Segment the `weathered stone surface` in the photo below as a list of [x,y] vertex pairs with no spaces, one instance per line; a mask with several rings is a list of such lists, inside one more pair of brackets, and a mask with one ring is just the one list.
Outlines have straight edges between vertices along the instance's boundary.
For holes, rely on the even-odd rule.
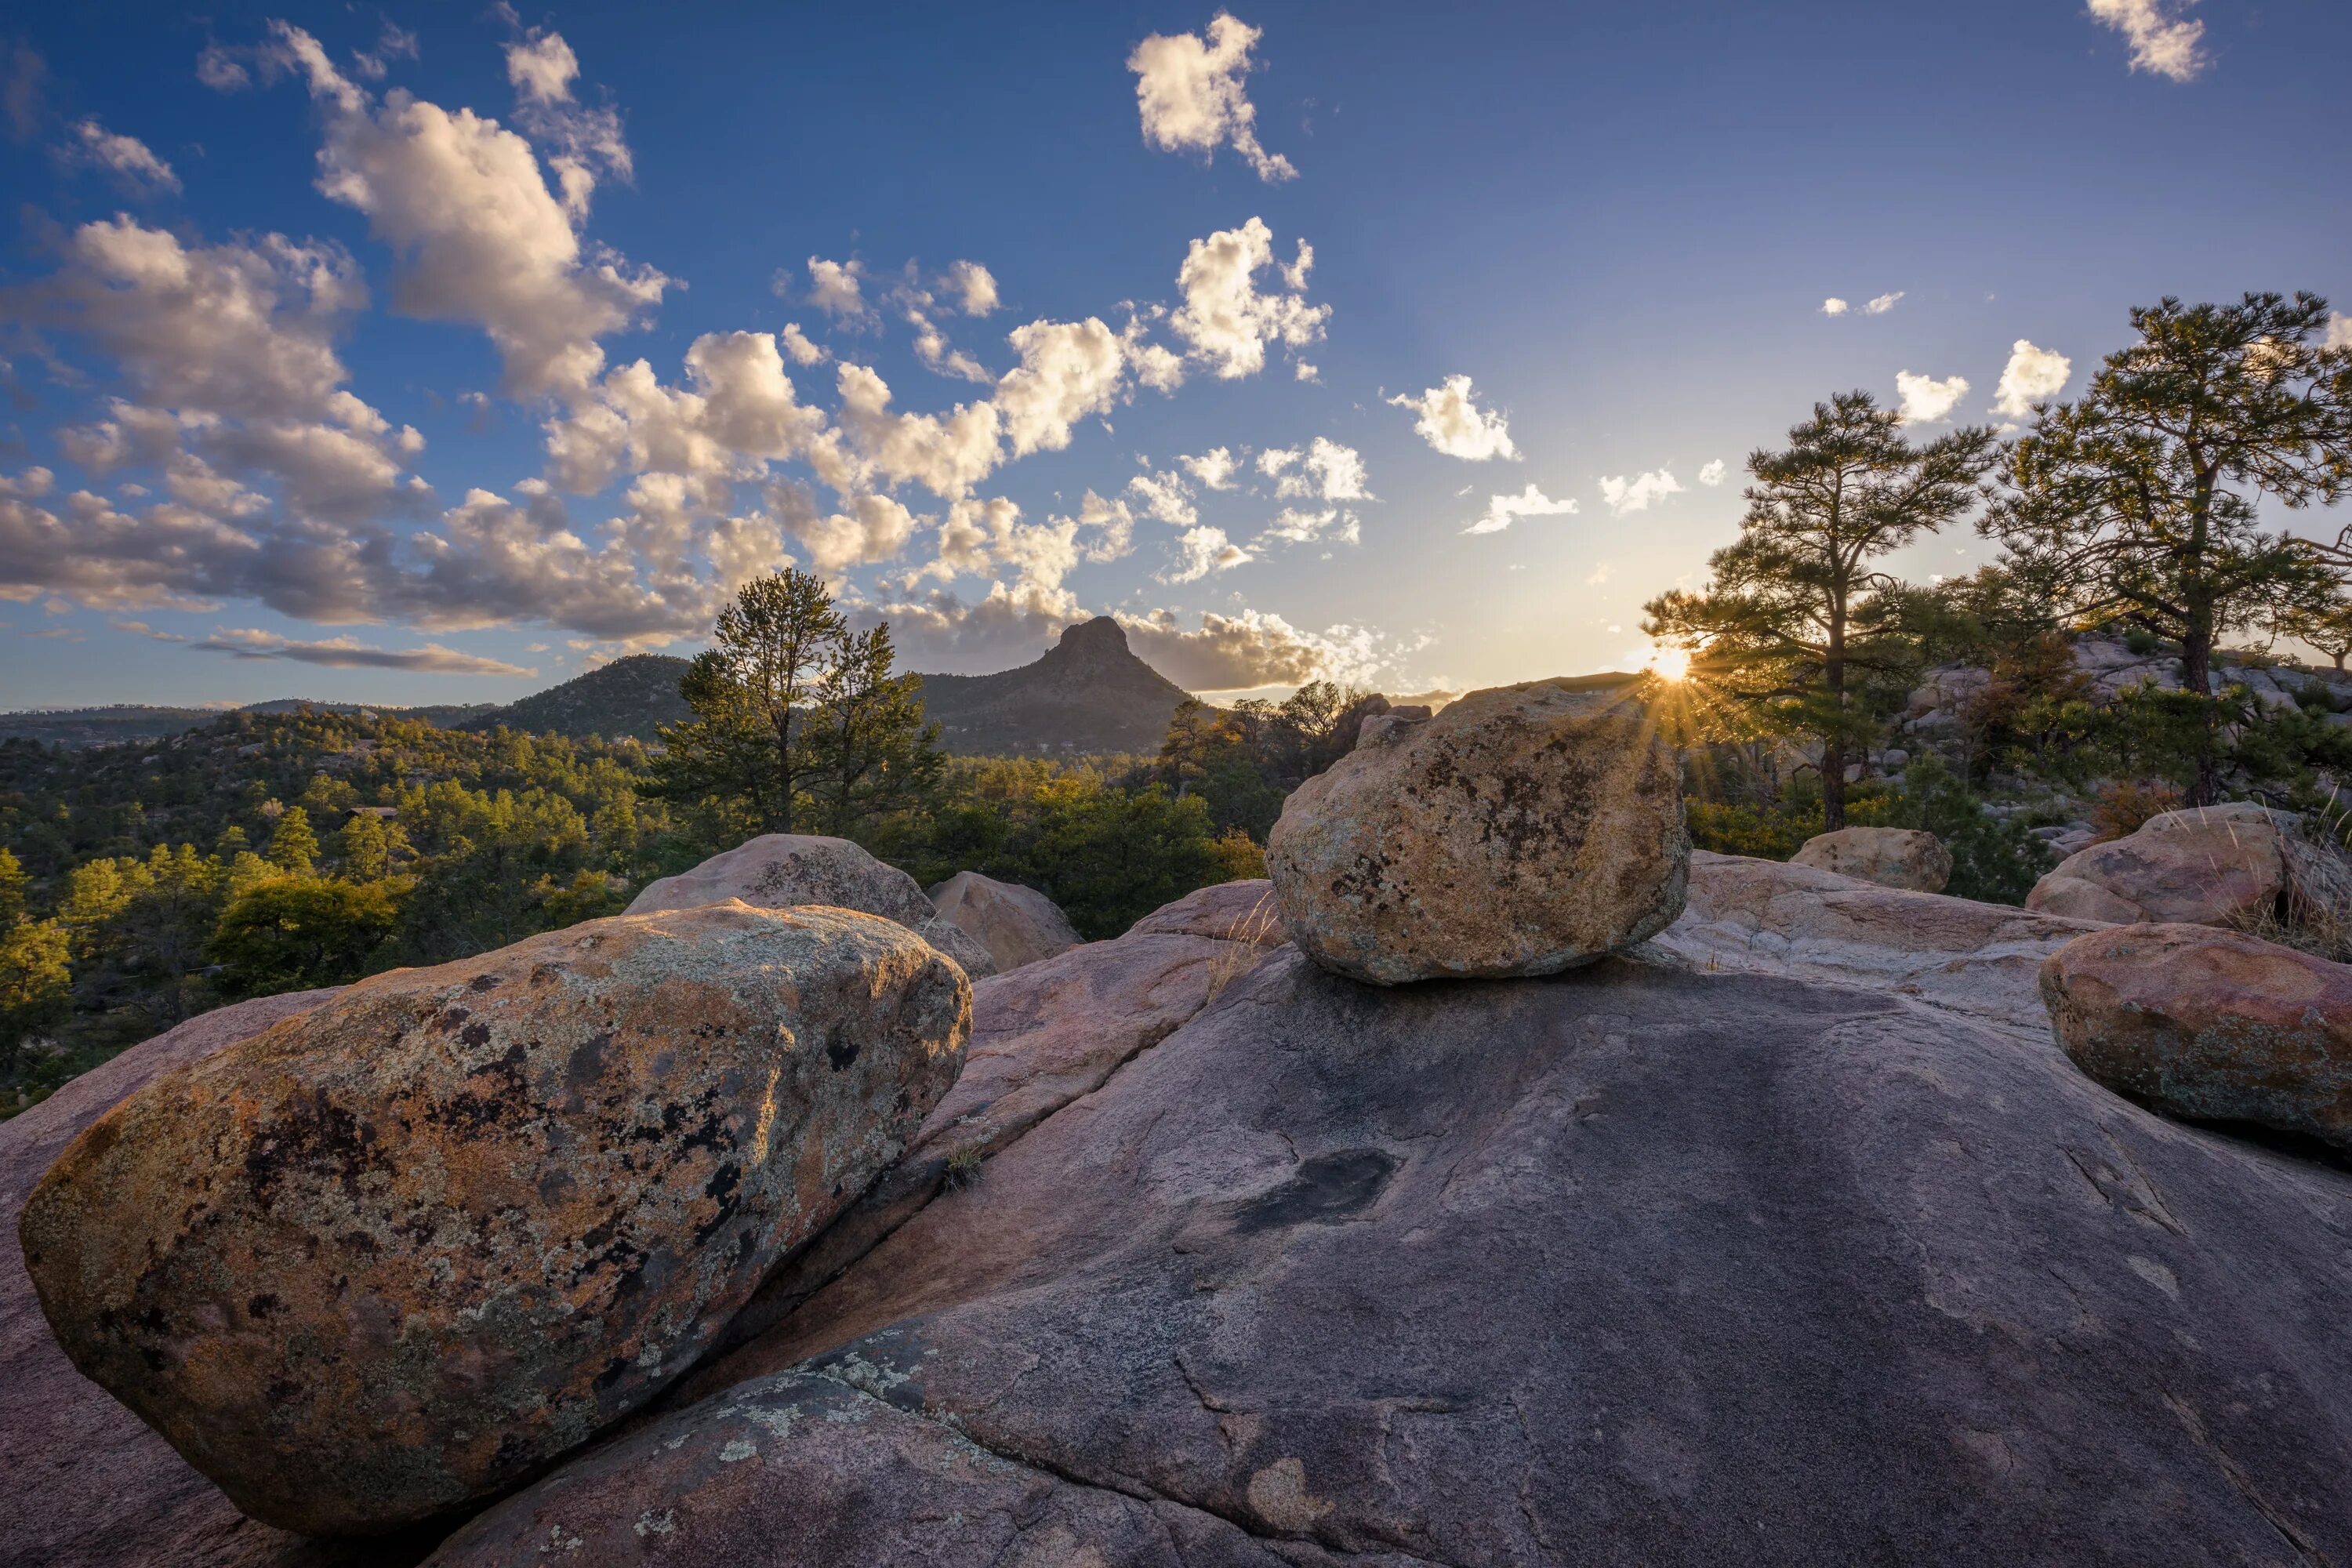
[[[2352,1561],[2352,1176],[2153,1116],[2083,1079],[2049,1039],[1849,988],[1609,962],[1548,979],[1369,989],[1277,951],[1183,1027],[996,1153],[978,1185],[942,1194],[782,1325],[712,1374],[742,1381],[496,1506],[442,1549],[441,1568],[557,1560],[578,1568],[661,1559],[674,1537],[684,1560],[876,1563],[1247,1561],[1367,1563],[2315,1563]],[[1144,1508],[1162,1525],[1244,1531],[1169,1542],[1135,1535]]]
[[1949,851],[1934,835],[1924,831],[1855,826],[1811,837],[1791,858],[1795,864],[1900,890],[1934,894],[1943,891],[1954,866]]
[[2041,969],[2041,986],[2063,1049],[2091,1079],[2138,1102],[2177,1117],[2246,1123],[2313,1138],[2352,1152],[2352,969],[2240,933],[2185,923],[2135,926],[2084,935],[2052,954]]
[[887,921],[836,909],[768,910],[730,904],[590,922],[468,961],[380,976],[239,1044],[162,1077],[97,1121],[70,1145],[26,1200],[18,1228],[43,1310],[77,1367],[147,1420],[252,1517],[314,1535],[388,1530],[509,1487],[651,1397],[703,1353],[774,1262],[824,1226],[887,1166],[953,1079],[969,1018],[968,983],[929,947]]
[[1962,899],[1892,889],[1793,864],[1693,851],[1685,913],[1643,949],[1699,972],[1780,975],[1891,993],[2043,1036],[2049,1021],[2037,987],[2040,965],[2050,953],[2098,925]]
[[956,962],[971,980],[976,980],[994,974],[1000,968],[992,952],[979,940],[942,917],[933,917],[916,927],[917,933],[938,951]]
[[1050,957],[1078,944],[1081,939],[1059,907],[1043,893],[1028,887],[1003,882],[971,871],[962,871],[930,889],[929,896],[940,920],[960,929],[987,949],[998,973]]
[[915,879],[848,840],[826,836],[771,834],[755,837],[683,873],[649,883],[628,906],[631,914],[694,908],[737,899],[753,906],[772,908],[820,905],[855,910],[888,919],[915,931],[938,913]]
[[2052,914],[2123,923],[2183,921],[2222,926],[2262,914],[2300,924],[2315,917],[2352,924],[2352,866],[2333,847],[2313,842],[2294,816],[2246,802],[2158,814],[2127,837],[2093,846],[2071,857],[2042,879],[2028,898],[2027,908]]
[[931,1111],[903,1158],[808,1247],[777,1269],[722,1337],[730,1346],[770,1328],[933,1198],[942,1189],[951,1161],[983,1159],[1073,1101],[1098,1089],[1122,1064],[1167,1037],[1285,941],[1272,914],[1270,884],[1261,879],[1203,889],[1147,918],[1121,939],[1086,944],[974,985],[972,1030],[960,1079]]
[[430,1545],[317,1543],[247,1519],[143,1421],[73,1369],[41,1313],[17,1243],[17,1220],[26,1196],[69,1141],[115,1103],[163,1073],[220,1050],[336,994],[333,988],[257,999],[208,1012],[120,1054],[0,1126],[0,1471],[9,1487],[0,1531],[0,1565],[25,1568],[323,1568],[414,1563]]
[[1550,680],[1472,693],[1429,720],[1391,729],[1294,791],[1269,837],[1266,858],[1286,932],[1306,954],[1333,971],[1372,983],[1549,973],[1586,963],[1663,930],[1682,910],[1687,852],[1678,764],[1641,704],[1622,687],[1583,689]]

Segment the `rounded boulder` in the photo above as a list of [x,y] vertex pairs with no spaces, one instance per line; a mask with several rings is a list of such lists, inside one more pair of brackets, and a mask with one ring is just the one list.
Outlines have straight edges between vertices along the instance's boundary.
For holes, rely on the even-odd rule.
[[1554,973],[1640,942],[1671,923],[1684,908],[1689,851],[1676,756],[1628,688],[1547,681],[1474,692],[1426,721],[1394,727],[1295,790],[1269,837],[1266,860],[1284,926],[1301,950],[1325,969],[1387,985],[1438,977],[1490,978]]
[[1924,831],[1855,826],[1811,837],[1791,858],[1793,863],[1892,889],[1914,892],[1940,893],[1948,881],[1954,864],[1949,851],[1935,835]]
[[75,1366],[141,1416],[254,1519],[316,1536],[390,1531],[508,1489],[646,1402],[703,1354],[773,1265],[826,1225],[890,1163],[955,1078],[970,1022],[970,984],[928,945],[890,921],[836,909],[768,911],[734,903],[591,921],[479,957],[362,981],[313,1010],[155,1080],[90,1125],[63,1153],[26,1200],[18,1231],[42,1310]]

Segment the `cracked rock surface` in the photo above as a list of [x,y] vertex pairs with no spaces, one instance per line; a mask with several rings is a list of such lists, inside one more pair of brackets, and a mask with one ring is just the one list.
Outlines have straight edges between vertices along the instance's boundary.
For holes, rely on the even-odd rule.
[[761,1337],[702,1375],[710,1392],[481,1514],[440,1549],[438,1568],[544,1562],[1370,1563],[2292,1563],[2352,1559],[2352,1331],[2340,1310],[2352,1259],[2352,1177],[2146,1113],[2084,1079],[2047,1037],[1878,991],[1613,960],[1550,978],[1370,989],[1276,949],[1184,1025],[995,1152],[976,1184],[941,1192]]

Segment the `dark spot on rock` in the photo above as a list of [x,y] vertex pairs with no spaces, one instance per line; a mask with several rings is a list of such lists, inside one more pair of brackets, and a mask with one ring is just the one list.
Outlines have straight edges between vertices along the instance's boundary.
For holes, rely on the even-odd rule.
[[278,1296],[264,1291],[252,1297],[247,1305],[248,1315],[257,1320],[263,1320],[273,1312],[282,1309],[282,1303]]
[[279,1403],[290,1402],[301,1394],[304,1385],[299,1382],[287,1379],[273,1380],[268,1386],[267,1396],[270,1401]]
[[1245,1205],[1236,1215],[1235,1233],[1244,1235],[1297,1224],[1336,1221],[1370,1207],[1396,1171],[1398,1160],[1381,1150],[1360,1149],[1318,1155],[1305,1161],[1288,1182]]
[[845,1070],[857,1059],[860,1048],[856,1041],[851,1038],[839,1038],[827,1045],[827,1057],[833,1069],[836,1071]]
[[441,1011],[433,1019],[433,1026],[436,1030],[446,1033],[455,1031],[471,1016],[470,1010],[461,1006],[451,1006]]
[[460,1037],[467,1046],[479,1047],[487,1045],[490,1038],[490,1029],[487,1023],[478,1021],[470,1024],[463,1030]]
[[496,989],[501,983],[500,977],[491,973],[484,973],[475,977],[469,984],[469,989],[478,994]]
[[593,1389],[601,1394],[608,1391],[627,1374],[633,1363],[628,1358],[616,1357],[610,1361],[593,1381]]

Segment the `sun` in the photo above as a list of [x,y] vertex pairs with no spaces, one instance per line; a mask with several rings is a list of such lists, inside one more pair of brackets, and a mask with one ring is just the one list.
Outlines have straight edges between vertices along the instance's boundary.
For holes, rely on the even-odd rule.
[[1675,647],[1659,646],[1654,649],[1647,667],[1658,677],[1667,681],[1679,682],[1688,677],[1691,662],[1691,655],[1688,649]]

